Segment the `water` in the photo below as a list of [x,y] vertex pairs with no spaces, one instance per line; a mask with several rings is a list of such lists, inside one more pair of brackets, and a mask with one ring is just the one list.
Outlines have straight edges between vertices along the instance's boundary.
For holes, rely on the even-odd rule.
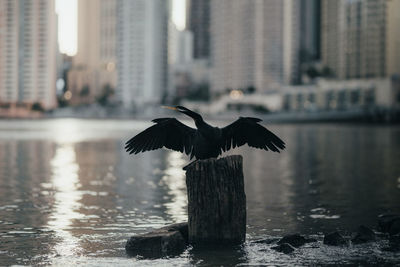
[[[400,127],[328,124],[269,125],[271,129],[286,141],[287,149],[281,155],[243,147],[230,153],[243,155],[248,212],[247,243],[240,248],[211,251],[195,251],[190,248],[179,257],[155,260],[129,258],[125,255],[124,246],[129,236],[173,223],[186,221],[186,192],[183,168],[189,161],[187,157],[174,151],[160,150],[131,157],[124,152],[123,143],[134,134],[151,124],[139,121],[57,119],[36,121],[0,121],[0,265],[74,265],[97,266],[192,265],[215,266],[250,265],[255,264],[290,265],[366,263],[387,264],[400,263],[400,254],[381,251],[386,241],[348,248],[332,248],[321,244],[323,233],[338,230],[345,234],[355,230],[360,224],[375,227],[378,214],[390,212],[400,213]],[[257,239],[278,237],[295,232],[312,235],[319,240],[298,250],[292,255],[284,255],[270,249],[271,245],[253,243]]]

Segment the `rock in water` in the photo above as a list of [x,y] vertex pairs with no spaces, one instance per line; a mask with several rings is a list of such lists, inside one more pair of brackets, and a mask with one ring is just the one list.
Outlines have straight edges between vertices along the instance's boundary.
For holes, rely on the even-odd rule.
[[394,220],[393,221],[390,227],[389,232],[390,235],[395,235],[400,234],[400,217]]
[[295,249],[291,244],[287,243],[282,243],[277,246],[271,247],[271,249],[287,254],[292,253]]
[[389,241],[389,245],[392,247],[398,249],[396,250],[400,250],[400,235],[394,235],[390,237]]
[[185,241],[185,243],[188,243],[188,223],[186,222],[182,223],[178,223],[166,226],[166,227],[161,228],[162,230],[166,230],[170,232],[173,231],[178,231],[180,232],[182,236]]
[[351,241],[355,244],[359,244],[368,242],[375,241],[376,237],[375,232],[366,226],[360,225],[355,236]]
[[156,230],[152,232],[134,236],[129,239],[128,240],[125,247],[126,251],[129,256],[135,256],[139,255],[148,258],[158,258],[168,256],[174,256],[178,255],[183,252],[186,247],[187,243],[187,223],[181,223],[172,225]]
[[339,233],[337,232],[333,232],[324,236],[324,238],[323,243],[327,245],[335,246],[339,246],[346,245],[347,243],[346,239]]
[[390,236],[389,241],[389,246],[383,249],[385,251],[396,252],[400,251],[400,235],[398,234],[399,235],[394,235]]
[[395,235],[399,233],[400,233],[400,217],[399,215],[391,214],[383,214],[378,216],[378,224],[379,230],[386,233],[390,233],[391,235]]
[[308,239],[298,234],[293,234],[291,235],[287,235],[282,238],[278,241],[278,244],[282,244],[287,243],[295,247],[299,247],[305,244],[306,243],[312,242],[316,242],[316,240],[314,239]]

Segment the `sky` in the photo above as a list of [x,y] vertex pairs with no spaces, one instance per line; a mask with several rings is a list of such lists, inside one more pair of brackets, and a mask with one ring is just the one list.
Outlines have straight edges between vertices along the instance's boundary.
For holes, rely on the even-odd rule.
[[77,0],[56,0],[56,12],[58,15],[58,36],[59,48],[61,52],[66,54],[70,56],[75,55],[77,51]]
[[[77,0],[56,0],[56,11],[58,15],[58,36],[59,48],[61,52],[71,56],[75,55],[77,51]],[[172,13],[172,19],[179,31],[185,29],[185,16],[186,0],[173,0]]]
[[186,11],[185,13],[186,5],[186,0],[173,0],[172,20],[175,24],[176,25],[178,30],[184,30],[185,26],[186,18]]

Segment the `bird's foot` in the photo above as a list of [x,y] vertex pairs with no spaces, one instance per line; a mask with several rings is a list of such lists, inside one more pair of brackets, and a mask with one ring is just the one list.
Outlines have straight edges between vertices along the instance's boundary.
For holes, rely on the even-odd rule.
[[183,167],[183,171],[184,169],[186,171],[190,166],[198,161],[197,159],[193,161],[187,165]]

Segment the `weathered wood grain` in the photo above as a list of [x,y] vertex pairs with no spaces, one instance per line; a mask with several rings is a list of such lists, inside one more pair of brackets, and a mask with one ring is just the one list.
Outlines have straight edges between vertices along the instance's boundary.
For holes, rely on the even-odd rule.
[[239,244],[245,242],[246,226],[246,197],[244,189],[244,180],[242,166],[242,158],[239,154],[218,159],[199,160],[190,165],[186,169],[186,179],[188,198],[188,233],[189,243],[194,244]]

